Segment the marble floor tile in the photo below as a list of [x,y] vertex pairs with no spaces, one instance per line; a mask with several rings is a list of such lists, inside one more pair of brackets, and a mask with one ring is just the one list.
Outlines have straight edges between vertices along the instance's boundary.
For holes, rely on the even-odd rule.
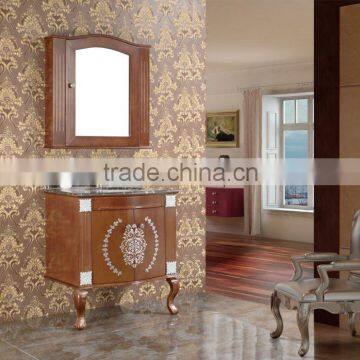
[[8,343],[1,340],[0,341],[0,359],[3,360],[38,360],[33,356],[31,355],[26,353],[12,345]]
[[[283,336],[276,340],[270,338],[269,333],[275,325],[269,306],[209,293],[190,297],[179,296],[179,316],[170,316],[167,312],[165,303],[151,305],[107,308],[89,311],[87,315],[88,328],[80,332],[72,328],[75,314],[69,314],[22,322],[3,324],[0,331],[0,359],[78,360],[147,359],[156,359],[256,360],[291,360],[300,358],[297,353],[300,341],[295,312],[286,310],[282,311],[285,325]],[[325,325],[313,325],[311,320],[310,332],[311,344],[307,359],[358,359],[360,352],[360,338],[351,337],[349,332]]]

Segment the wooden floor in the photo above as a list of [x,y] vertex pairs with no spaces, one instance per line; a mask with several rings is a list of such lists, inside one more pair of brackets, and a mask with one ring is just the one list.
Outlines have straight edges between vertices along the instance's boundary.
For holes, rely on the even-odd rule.
[[[288,281],[292,274],[293,269],[291,264],[290,257],[294,255],[300,255],[313,250],[311,244],[302,243],[287,241],[226,234],[207,233],[206,260],[206,287],[207,291],[213,292],[246,300],[267,303],[274,286],[278,282]],[[313,264],[303,264],[305,277],[311,277],[313,274]]]

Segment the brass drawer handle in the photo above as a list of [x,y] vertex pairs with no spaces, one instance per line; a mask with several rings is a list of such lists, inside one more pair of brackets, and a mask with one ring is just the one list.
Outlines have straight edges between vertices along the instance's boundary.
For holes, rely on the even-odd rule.
[[217,195],[217,192],[212,192],[212,195]]
[[214,200],[213,202],[212,200],[212,205],[216,205],[218,202]]
[[212,214],[216,214],[217,212],[217,210],[212,210]]

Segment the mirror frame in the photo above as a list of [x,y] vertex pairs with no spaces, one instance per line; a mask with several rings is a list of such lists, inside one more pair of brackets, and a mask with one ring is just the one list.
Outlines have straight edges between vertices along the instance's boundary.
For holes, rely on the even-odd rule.
[[[149,58],[150,46],[136,44],[108,35],[95,34],[78,36],[50,36],[45,38],[45,147],[50,148],[113,148],[136,147],[149,147]],[[81,136],[75,136],[75,89],[71,84],[75,84],[75,52],[79,49],[91,48],[92,47],[105,48],[121,52],[129,55],[129,81],[129,126],[130,132],[129,137]]]

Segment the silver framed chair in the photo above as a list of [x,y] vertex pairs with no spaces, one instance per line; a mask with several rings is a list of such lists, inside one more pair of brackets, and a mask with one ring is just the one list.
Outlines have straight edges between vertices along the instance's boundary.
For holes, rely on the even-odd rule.
[[[343,256],[336,253],[309,253],[302,256],[296,256],[291,259],[293,264],[294,270],[293,276],[289,282],[277,284],[271,297],[271,309],[276,321],[277,328],[271,334],[271,338],[277,338],[281,336],[283,329],[283,323],[280,311],[280,304],[289,309],[297,309],[297,322],[301,336],[301,345],[298,352],[300,356],[304,356],[309,350],[309,336],[308,325],[310,312],[316,309],[322,309],[334,314],[348,314],[350,329],[353,336],[357,335],[356,334],[355,324],[356,320],[356,314],[360,312],[360,211],[359,209],[353,217],[350,251],[350,256]],[[317,266],[319,278],[303,279],[301,263],[305,262],[328,262],[331,264],[322,264]],[[349,276],[345,279],[341,279],[329,278],[328,272],[349,271]]]

